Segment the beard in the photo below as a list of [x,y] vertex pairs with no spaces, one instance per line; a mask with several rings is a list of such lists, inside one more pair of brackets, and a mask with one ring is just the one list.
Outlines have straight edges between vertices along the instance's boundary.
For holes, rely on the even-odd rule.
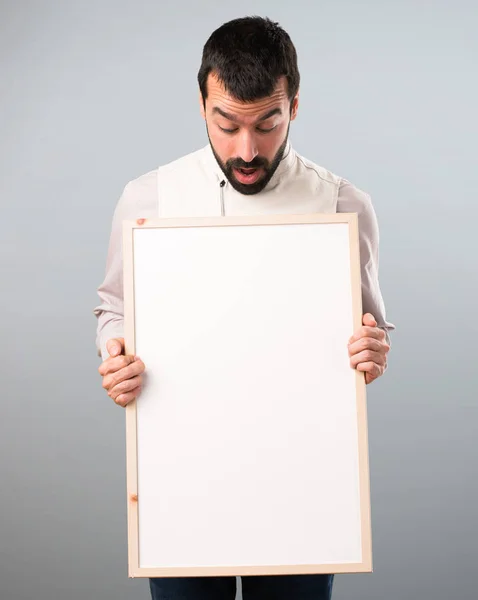
[[[271,162],[263,156],[257,156],[250,162],[246,162],[238,157],[229,159],[224,163],[217,154],[209,136],[209,131],[207,133],[213,154],[218,164],[229,182],[234,189],[240,193],[246,195],[253,195],[262,191],[267,185],[273,176],[283,158],[287,146],[289,131],[288,127],[285,138]],[[263,173],[258,180],[252,183],[242,183],[236,177],[233,169],[259,169],[263,169]]]

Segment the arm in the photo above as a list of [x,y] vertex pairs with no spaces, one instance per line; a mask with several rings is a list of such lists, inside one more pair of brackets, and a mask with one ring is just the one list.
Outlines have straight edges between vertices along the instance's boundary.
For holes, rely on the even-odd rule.
[[124,220],[143,218],[151,218],[157,215],[157,206],[156,177],[155,172],[150,172],[126,185],[114,211],[109,243],[106,262],[105,278],[97,290],[100,302],[93,311],[97,318],[96,341],[97,354],[105,360],[109,355],[106,345],[108,340],[112,339],[123,338],[124,334],[123,272],[122,239],[122,224]]
[[93,310],[97,320],[96,345],[98,354],[103,360],[98,370],[103,379],[103,387],[111,398],[119,405],[124,406],[140,395],[142,383],[142,374],[146,366],[137,356],[124,356],[124,332],[123,269],[122,234],[122,224],[124,220],[153,217],[157,214],[156,189],[154,171],[128,184],[121,195],[114,212],[106,263],[105,277],[97,292],[102,302]]
[[357,213],[358,217],[362,291],[363,325],[349,340],[349,354],[351,358],[351,366],[366,373],[366,381],[369,383],[384,373],[387,367],[387,355],[390,348],[390,333],[396,327],[386,319],[386,313],[379,282],[379,231],[377,218],[370,197],[363,192],[344,180],[341,185],[339,192],[337,212],[348,212]]
[[96,341],[97,353],[105,360],[109,355],[106,346],[108,339],[123,338],[123,320],[124,316],[123,299],[123,271],[122,248],[122,221],[128,218],[129,211],[128,200],[128,187],[127,185],[120,198],[114,211],[106,262],[105,278],[97,290],[100,300],[100,304],[96,306],[93,312],[97,318]]
[[385,307],[379,283],[379,229],[376,214],[370,196],[344,180],[340,187],[337,208],[337,212],[356,212],[358,216],[362,290],[362,296],[363,314],[370,313],[375,317],[378,327],[386,333],[387,344],[391,342],[389,333],[395,329],[395,325],[387,321]]

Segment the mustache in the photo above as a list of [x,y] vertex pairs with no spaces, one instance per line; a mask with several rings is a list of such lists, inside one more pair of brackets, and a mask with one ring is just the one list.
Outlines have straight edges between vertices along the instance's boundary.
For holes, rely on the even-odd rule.
[[252,161],[246,162],[240,158],[235,158],[227,160],[227,167],[230,168],[238,168],[238,169],[242,168],[247,169],[264,167],[267,168],[269,163],[266,159],[262,157],[256,156]]

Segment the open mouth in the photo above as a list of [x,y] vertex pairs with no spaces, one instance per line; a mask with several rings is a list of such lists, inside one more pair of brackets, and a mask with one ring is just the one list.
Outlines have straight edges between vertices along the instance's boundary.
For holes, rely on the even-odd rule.
[[234,172],[237,179],[242,183],[246,184],[250,184],[256,182],[259,178],[262,172],[262,168],[234,168]]

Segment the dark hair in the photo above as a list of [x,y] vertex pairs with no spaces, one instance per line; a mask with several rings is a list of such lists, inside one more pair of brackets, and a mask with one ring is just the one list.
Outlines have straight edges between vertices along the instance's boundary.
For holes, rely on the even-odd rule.
[[213,32],[204,46],[201,65],[198,74],[198,81],[204,102],[207,97],[207,80],[210,73],[215,73],[229,94],[240,101],[247,102],[263,98],[272,94],[280,77],[286,76],[289,100],[294,98],[299,88],[300,76],[298,67],[296,50],[288,34],[276,23],[267,18],[252,16],[236,19],[225,23]]

